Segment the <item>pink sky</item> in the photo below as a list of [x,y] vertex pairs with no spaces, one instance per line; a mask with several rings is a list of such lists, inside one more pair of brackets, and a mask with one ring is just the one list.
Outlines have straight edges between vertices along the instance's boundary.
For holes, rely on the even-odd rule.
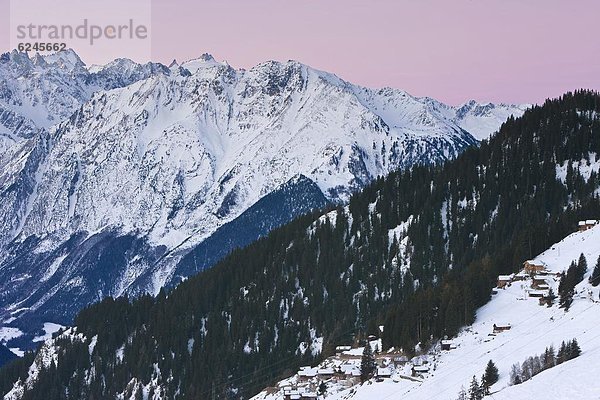
[[[175,58],[180,61],[197,57],[204,52],[212,53],[217,60],[226,60],[234,67],[248,68],[267,60],[297,60],[317,68],[329,71],[351,82],[371,87],[395,86],[418,96],[430,96],[454,104],[473,98],[481,101],[538,102],[576,88],[600,89],[600,37],[598,33],[600,4],[597,0],[274,0],[152,0],[152,60],[168,63]],[[84,49],[81,56],[88,63],[103,62],[102,55]]]

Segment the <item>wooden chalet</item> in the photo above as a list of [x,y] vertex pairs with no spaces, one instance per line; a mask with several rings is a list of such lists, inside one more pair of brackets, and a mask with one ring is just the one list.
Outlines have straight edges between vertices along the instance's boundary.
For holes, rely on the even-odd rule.
[[288,388],[284,388],[283,395],[284,400],[300,400],[301,396],[298,390],[296,389]]
[[544,285],[548,286],[547,283],[548,277],[547,275],[543,275],[537,274],[539,275],[535,275],[532,280],[532,288],[537,289],[541,289],[540,285],[541,286]]
[[335,372],[333,369],[334,368],[323,368],[317,370],[317,375],[319,378],[326,379],[331,378],[334,376]]
[[428,373],[430,369],[428,365],[421,365],[419,366],[413,366],[411,371],[413,377],[419,376],[423,374]]
[[536,274],[545,270],[546,268],[545,264],[543,262],[537,261],[529,260],[524,263],[524,269],[526,273],[531,274]]
[[499,288],[503,288],[508,285],[508,287],[513,280],[514,276],[514,274],[510,274],[512,275],[499,275],[498,278],[497,287]]
[[360,369],[357,365],[349,364],[344,364],[339,367],[339,368],[341,375],[345,378],[351,378],[355,377],[360,376]]
[[445,350],[448,351],[454,349],[456,349],[456,347],[451,340],[442,340],[441,343],[441,350]]
[[403,366],[408,363],[409,360],[408,357],[404,356],[394,356],[392,359],[392,363],[393,363],[395,367],[399,367]]
[[579,221],[578,226],[578,230],[581,232],[586,231],[592,228],[599,223],[598,222],[597,220],[586,220],[584,221]]
[[299,381],[304,382],[316,377],[317,375],[317,369],[309,367],[302,367],[298,373]]
[[528,296],[534,298],[542,298],[548,296],[549,292],[548,290],[529,290],[528,292]]
[[513,276],[513,281],[523,281],[527,279],[528,278],[528,274],[524,269]]
[[337,346],[335,350],[336,354],[340,355],[341,354],[344,352],[349,351],[352,349],[352,346],[342,345],[338,346]]
[[493,324],[493,333],[498,333],[506,331],[511,329],[511,325],[509,324]]

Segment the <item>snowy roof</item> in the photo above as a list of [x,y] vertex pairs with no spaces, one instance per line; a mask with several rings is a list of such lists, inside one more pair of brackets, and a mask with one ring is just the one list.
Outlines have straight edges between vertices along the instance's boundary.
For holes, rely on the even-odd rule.
[[598,222],[595,220],[587,220],[585,221],[586,225],[594,225]]
[[451,340],[443,340],[442,339],[441,344],[450,345],[453,343]]
[[390,368],[378,368],[377,371],[377,375],[380,376],[391,376],[392,372]]
[[511,324],[509,323],[495,323],[494,325],[497,327],[511,327]]
[[429,366],[414,366],[413,369],[414,371],[419,372],[428,372],[429,370]]
[[298,373],[299,376],[304,377],[315,377],[317,374],[317,370],[315,369],[303,367]]
[[541,261],[537,260],[529,260],[524,263],[527,264],[538,266],[545,266],[545,263]]
[[549,294],[548,290],[530,290],[528,291],[529,295],[536,295],[547,296]]
[[341,345],[336,347],[336,351],[345,351],[350,350],[353,348],[350,346],[345,345]]
[[579,221],[578,225],[580,226],[584,226],[586,225],[586,221]]
[[498,280],[503,281],[508,281],[513,279],[514,275],[515,274],[510,274],[512,275],[500,275],[498,276]]
[[334,374],[334,370],[331,368],[322,368],[324,369],[319,369],[317,370],[317,374],[322,375],[330,375]]

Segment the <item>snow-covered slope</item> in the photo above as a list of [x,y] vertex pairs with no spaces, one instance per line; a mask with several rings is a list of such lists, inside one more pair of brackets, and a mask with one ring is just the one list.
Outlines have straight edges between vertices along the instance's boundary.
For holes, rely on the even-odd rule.
[[[480,112],[473,103],[468,109],[451,107],[429,98],[416,98],[396,89],[373,90],[353,85],[333,75],[296,62],[265,62],[247,71],[236,70],[207,56],[168,68],[159,64],[140,65],[125,59],[87,69],[73,51],[32,59],[14,51],[0,58],[0,123],[4,139],[0,160],[0,247],[0,274],[6,283],[0,287],[0,319],[44,312],[39,322],[67,322],[78,308],[103,296],[148,291],[154,293],[173,279],[176,264],[183,255],[225,223],[233,220],[261,198],[300,174],[315,182],[329,200],[343,201],[378,175],[419,163],[437,163],[452,158],[477,141],[464,127],[468,126],[481,138],[496,130],[508,114],[521,115],[522,106],[495,106],[503,112]],[[153,275],[142,283],[138,278],[151,269]]]
[[[532,261],[545,263],[549,271],[562,272],[583,253],[588,262],[588,271],[584,280],[577,286],[573,304],[567,313],[558,306],[558,300],[552,307],[540,306],[537,298],[528,297],[532,280],[516,281],[504,289],[498,289],[492,300],[477,312],[476,322],[451,341],[458,348],[448,351],[441,351],[437,346],[430,354],[430,372],[415,380],[407,379],[407,367],[395,370],[391,378],[386,378],[378,382],[374,380],[348,388],[330,382],[327,399],[338,400],[397,399],[436,399],[452,400],[457,399],[462,386],[468,390],[472,376],[481,377],[489,360],[493,361],[499,369],[499,381],[491,387],[492,394],[484,398],[513,400],[544,399],[593,399],[600,393],[600,384],[597,378],[600,368],[597,360],[600,355],[600,287],[593,288],[587,281],[600,254],[600,224],[589,231],[573,233],[537,257]],[[577,339],[582,350],[581,356],[544,371],[522,384],[511,386],[509,380],[511,366],[517,363],[522,364],[527,357],[542,354],[547,346],[553,345],[556,351],[563,341]],[[282,398],[280,390],[270,394],[262,392],[256,399],[273,400]],[[511,324],[511,330],[491,335],[494,324]],[[550,274],[547,281],[557,294],[558,279]]]

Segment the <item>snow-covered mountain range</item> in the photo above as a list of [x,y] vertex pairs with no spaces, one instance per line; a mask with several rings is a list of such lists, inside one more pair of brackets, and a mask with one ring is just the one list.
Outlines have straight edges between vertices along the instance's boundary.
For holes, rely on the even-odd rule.
[[[527,106],[468,103],[456,108],[429,98],[417,98],[397,89],[367,89],[297,62],[265,62],[249,70],[237,70],[206,55],[180,65],[138,64],[122,58],[104,66],[87,67],[73,51],[33,57],[14,51],[0,56],[0,277],[0,320],[27,329],[44,321],[66,323],[84,305],[108,295],[152,293],[173,282],[178,261],[221,226],[232,221],[266,195],[302,176],[315,184],[329,201],[340,202],[381,174],[420,163],[438,163],[451,158],[493,133],[509,115],[520,116]],[[288,219],[307,209],[300,207],[288,214]]]

